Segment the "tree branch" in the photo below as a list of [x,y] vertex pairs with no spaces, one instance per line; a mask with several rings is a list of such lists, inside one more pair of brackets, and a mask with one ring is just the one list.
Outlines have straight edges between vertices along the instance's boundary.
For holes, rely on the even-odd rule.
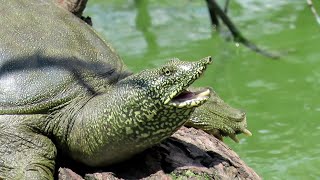
[[309,5],[310,8],[312,12],[315,17],[318,24],[320,25],[320,17],[317,12],[313,4],[312,0],[306,0],[308,5]]
[[86,17],[82,16],[84,10],[86,6],[88,0],[54,0],[58,5],[67,10],[75,15],[80,18],[88,24],[92,26],[92,22],[90,17]]
[[215,0],[206,0],[210,14],[214,14],[219,17],[220,17],[223,22],[228,28],[232,35],[234,39],[234,41],[244,44],[245,46],[258,53],[273,59],[279,58],[279,55],[274,54],[264,50],[260,48],[256,45],[243,36],[241,33],[231,20],[226,14],[220,7]]

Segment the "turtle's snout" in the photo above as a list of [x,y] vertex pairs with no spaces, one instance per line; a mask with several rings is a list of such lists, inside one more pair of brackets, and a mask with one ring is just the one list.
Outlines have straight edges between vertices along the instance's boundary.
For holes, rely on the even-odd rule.
[[212,59],[211,56],[207,56],[209,57],[206,57],[200,60],[199,62],[204,65],[206,66],[207,65],[212,63]]
[[[212,59],[211,56],[207,56],[209,57],[206,57],[195,62],[192,62],[192,64],[190,64],[192,68],[190,69],[194,69],[192,71],[197,73],[196,77],[199,78],[199,76],[203,74],[203,73],[207,68],[208,65],[212,63]],[[191,71],[187,72],[190,73],[190,72]]]
[[195,63],[197,63],[199,68],[199,72],[202,74],[206,69],[208,65],[212,63],[212,59],[211,56],[207,56],[209,57],[206,57],[202,59],[201,59],[197,62]]

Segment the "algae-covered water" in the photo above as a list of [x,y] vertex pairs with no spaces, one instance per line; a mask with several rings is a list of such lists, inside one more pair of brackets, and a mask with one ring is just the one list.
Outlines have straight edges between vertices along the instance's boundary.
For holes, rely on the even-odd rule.
[[[103,37],[109,41],[121,56],[129,68],[135,72],[162,64],[171,57],[177,57],[181,59],[194,60],[210,55],[214,57],[214,63],[208,70],[203,78],[195,83],[200,86],[212,86],[226,102],[247,112],[247,118],[250,130],[254,136],[247,138],[241,134],[241,142],[237,145],[230,140],[225,142],[234,149],[246,163],[265,179],[320,179],[320,99],[319,95],[320,81],[320,28],[304,0],[233,0],[230,5],[229,14],[235,23],[245,36],[257,44],[264,48],[282,55],[279,60],[273,60],[262,56],[244,47],[229,40],[229,35],[225,28],[221,29],[221,34],[212,31],[205,1],[177,0],[173,1],[167,0],[158,1],[154,0],[111,0],[107,1],[99,0],[90,0],[85,14],[92,16],[94,27]],[[316,4],[320,12],[320,3]]]

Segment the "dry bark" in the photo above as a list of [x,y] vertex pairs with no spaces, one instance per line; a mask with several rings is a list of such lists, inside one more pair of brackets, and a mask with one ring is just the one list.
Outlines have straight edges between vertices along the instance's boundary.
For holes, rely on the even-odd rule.
[[239,158],[239,156],[226,145],[214,137],[200,130],[183,127],[169,138],[160,144],[149,149],[127,161],[109,167],[98,169],[92,169],[79,164],[75,166],[74,164],[69,167],[59,169],[59,179],[87,179],[91,180],[114,179],[173,179],[177,178],[188,179],[261,179],[258,175]]
[[83,20],[90,25],[92,25],[92,22],[90,17],[89,16],[85,17],[83,16],[83,12],[86,6],[88,0],[54,0],[58,5],[72,13]]
[[84,10],[86,6],[87,0],[55,0],[60,6],[71,12],[76,15],[76,16],[81,17]]

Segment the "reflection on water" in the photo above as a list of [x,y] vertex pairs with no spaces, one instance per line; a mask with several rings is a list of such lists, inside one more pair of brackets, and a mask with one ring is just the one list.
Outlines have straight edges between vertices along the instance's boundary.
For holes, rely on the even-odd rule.
[[244,35],[258,44],[268,49],[281,52],[284,56],[278,61],[271,60],[256,54],[241,45],[237,47],[233,42],[228,42],[210,30],[210,22],[205,1],[187,1],[183,0],[171,1],[140,0],[130,1],[123,0],[117,1],[108,1],[96,0],[92,2],[86,12],[92,16],[95,28],[110,41],[129,67],[135,71],[163,64],[165,60],[172,57],[193,60],[210,55],[214,56],[214,63],[207,71],[205,76],[197,85],[214,87],[217,92],[232,106],[247,110],[249,129],[253,132],[253,136],[248,138],[241,136],[240,144],[236,144],[228,140],[225,142],[230,146],[253,168],[265,179],[320,179],[320,145],[319,141],[320,133],[320,101],[319,94],[320,80],[319,28],[305,2],[300,0],[271,0],[267,1],[245,0],[231,1],[229,12]]
[[158,46],[156,41],[156,37],[154,33],[150,30],[151,25],[152,27],[151,19],[150,15],[148,11],[148,0],[135,0],[136,10],[137,8],[136,23],[136,29],[140,31],[143,35],[145,40],[147,43],[147,54],[153,54],[157,53],[158,49]]

